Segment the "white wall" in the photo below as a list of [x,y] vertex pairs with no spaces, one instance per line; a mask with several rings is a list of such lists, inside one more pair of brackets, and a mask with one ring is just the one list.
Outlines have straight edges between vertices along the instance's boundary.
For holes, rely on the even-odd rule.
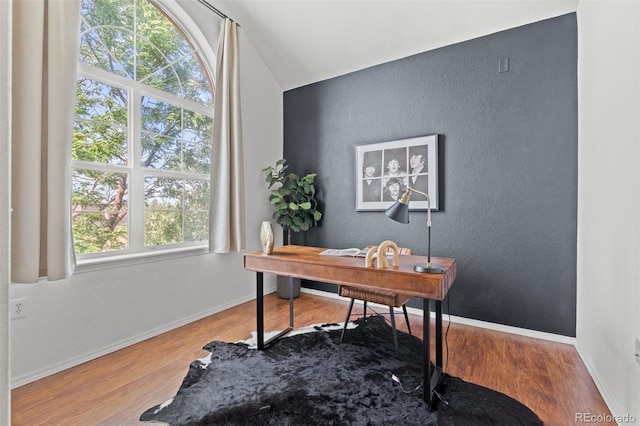
[[640,338],[640,74],[640,2],[586,1],[582,0],[578,9],[579,47],[579,147],[577,347],[614,415],[632,415],[640,422],[640,366],[634,360],[634,338]]
[[10,265],[9,250],[10,196],[9,185],[5,184],[10,181],[10,157],[9,153],[11,105],[11,97],[8,96],[11,76],[10,62],[11,40],[11,22],[9,18],[11,11],[11,2],[0,1],[0,92],[3,96],[0,96],[0,182],[4,182],[0,187],[0,425],[10,424],[11,414],[9,384],[10,366],[9,349],[10,343],[8,313],[9,283],[9,271]]
[[[244,270],[242,253],[203,254],[151,262],[122,265],[116,269],[81,270],[67,280],[34,284],[11,284],[10,290],[11,299],[27,297],[28,317],[11,321],[12,344],[11,353],[11,385],[15,387],[104,354],[245,301],[255,298],[255,274]],[[270,219],[272,213],[262,169],[282,156],[282,91],[241,29],[240,33],[243,116],[247,250],[260,250],[259,229],[261,221]],[[215,52],[220,19],[196,1],[180,2],[198,23]],[[265,275],[265,287],[269,292],[275,290],[275,280]]]

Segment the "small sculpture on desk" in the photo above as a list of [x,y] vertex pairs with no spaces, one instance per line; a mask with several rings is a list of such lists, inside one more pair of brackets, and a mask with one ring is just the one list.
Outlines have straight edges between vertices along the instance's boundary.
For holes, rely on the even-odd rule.
[[387,252],[390,251],[393,253],[393,266],[395,267],[399,266],[399,250],[397,244],[387,239],[378,246],[371,247],[367,253],[365,259],[365,267],[373,267],[373,263],[375,262],[378,269],[389,268],[389,265],[387,257]]
[[263,253],[268,255],[272,253],[274,246],[274,238],[273,227],[269,221],[263,221],[261,225],[260,234],[261,245]]

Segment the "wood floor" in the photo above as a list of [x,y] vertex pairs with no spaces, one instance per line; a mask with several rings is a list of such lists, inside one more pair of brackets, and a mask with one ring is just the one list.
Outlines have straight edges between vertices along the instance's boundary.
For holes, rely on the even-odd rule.
[[[137,419],[143,411],[172,397],[178,389],[191,361],[206,356],[201,347],[212,340],[235,341],[248,338],[255,325],[255,302],[249,302],[92,361],[15,389],[12,393],[12,426],[61,425],[67,426],[108,425],[119,426],[141,424]],[[449,352],[447,372],[462,379],[500,391],[520,401],[536,412],[547,425],[561,425],[576,424],[576,413],[611,414],[573,346],[451,323],[447,336]],[[295,326],[300,327],[314,323],[343,321],[348,302],[303,293],[295,302]],[[265,330],[284,329],[288,324],[288,301],[270,295],[265,298]],[[411,325],[414,335],[422,336],[422,317],[410,316]],[[400,315],[397,322],[399,330],[407,331]],[[354,312],[360,317],[362,308],[356,305]]]

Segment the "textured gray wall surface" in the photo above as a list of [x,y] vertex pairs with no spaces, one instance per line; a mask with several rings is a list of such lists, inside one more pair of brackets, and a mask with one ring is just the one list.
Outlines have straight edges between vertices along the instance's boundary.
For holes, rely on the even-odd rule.
[[[569,14],[415,55],[284,92],[284,155],[296,173],[317,173],[318,196],[324,216],[320,226],[294,236],[293,243],[334,248],[359,247],[389,239],[426,256],[426,211],[412,211],[410,224],[404,225],[389,220],[382,211],[355,211],[355,145],[439,134],[439,188],[440,210],[432,214],[432,255],[457,259],[458,275],[444,308],[453,315],[575,337],[576,317],[577,174],[578,160],[577,91],[577,15]],[[509,71],[499,72],[499,62],[508,58]],[[307,282],[306,286],[336,289],[332,286]],[[411,306],[422,307],[414,297]]]

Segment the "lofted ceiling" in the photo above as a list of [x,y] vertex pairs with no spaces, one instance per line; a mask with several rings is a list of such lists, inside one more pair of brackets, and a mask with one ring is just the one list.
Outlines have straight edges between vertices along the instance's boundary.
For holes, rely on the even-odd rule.
[[505,0],[495,1],[473,0],[392,0],[382,1],[360,0],[299,0],[289,1],[267,0],[231,0],[214,2],[216,6],[241,25],[241,32],[249,38],[283,90],[287,90],[407,56],[545,19],[576,11],[578,0]]

